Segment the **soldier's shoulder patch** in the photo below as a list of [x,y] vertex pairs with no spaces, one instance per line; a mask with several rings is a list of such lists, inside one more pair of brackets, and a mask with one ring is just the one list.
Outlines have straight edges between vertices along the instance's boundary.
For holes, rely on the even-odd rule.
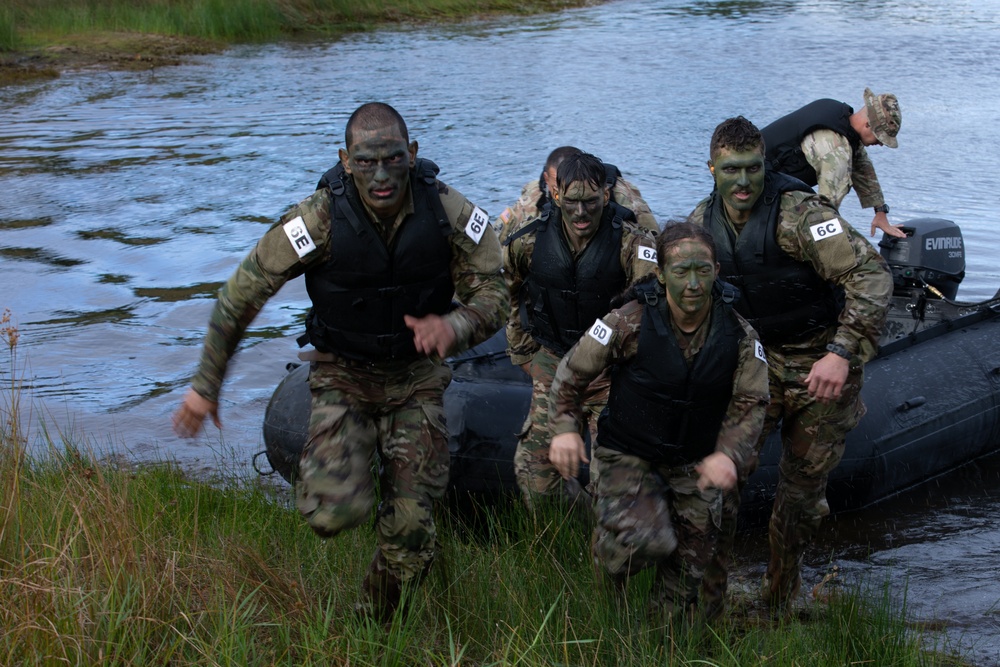
[[637,247],[637,259],[652,262],[655,266],[658,258],[656,249],[641,245]]
[[595,340],[603,346],[607,346],[611,339],[612,329],[599,318],[598,318],[592,326],[587,330],[587,335]]
[[766,364],[767,364],[767,360],[765,351],[764,347],[760,341],[755,339],[754,341],[754,356]]
[[821,241],[838,235],[843,233],[844,229],[839,218],[834,217],[832,218],[809,226],[810,233],[814,241]]
[[469,219],[465,227],[465,233],[474,243],[478,245],[482,238],[484,232],[489,226],[489,216],[485,211],[477,206],[473,206]]
[[284,223],[282,227],[286,236],[291,244],[293,249],[300,259],[316,249],[316,246],[301,215],[299,215]]

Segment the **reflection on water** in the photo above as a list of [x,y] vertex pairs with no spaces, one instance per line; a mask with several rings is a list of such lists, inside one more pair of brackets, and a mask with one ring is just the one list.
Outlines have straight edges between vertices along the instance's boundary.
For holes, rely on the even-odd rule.
[[[68,417],[91,433],[112,432],[135,452],[165,451],[195,465],[212,465],[205,443],[232,448],[246,459],[261,446],[260,420],[270,393],[294,352],[308,298],[301,280],[289,284],[260,312],[229,372],[221,408],[225,430],[194,443],[176,441],[168,432],[169,415],[194,369],[215,292],[264,231],[286,208],[305,197],[335,160],[346,118],[362,102],[384,98],[402,111],[422,155],[440,163],[443,180],[495,215],[514,200],[554,146],[576,144],[619,166],[662,220],[686,216],[712,185],[705,163],[711,131],[720,120],[740,113],[762,125],[813,99],[830,96],[860,106],[863,87],[898,95],[904,115],[899,150],[873,149],[872,154],[894,221],[943,216],[960,224],[967,248],[967,275],[958,298],[972,301],[991,297],[1000,285],[995,228],[996,116],[1000,94],[995,57],[1000,1],[817,0],[698,2],[631,0],[553,14],[362,34],[335,41],[246,46],[153,72],[82,73],[0,91],[0,296],[19,324],[28,383],[48,414]],[[897,541],[877,551],[928,559],[928,572],[975,568],[979,559],[951,559],[929,531],[952,517],[951,510],[893,508],[891,533]],[[825,553],[848,552],[877,543],[861,526],[881,525],[879,512],[865,512],[832,524]],[[961,514],[954,525],[973,525],[985,544],[951,533],[972,554],[996,547],[1000,506],[984,497],[982,525]],[[841,214],[865,231],[873,215],[848,194]],[[976,571],[964,585],[957,577],[933,582],[945,596],[973,586],[988,597]],[[1000,487],[995,477],[980,482],[994,496]],[[904,523],[917,539],[903,546]],[[995,624],[995,611],[978,615]]]

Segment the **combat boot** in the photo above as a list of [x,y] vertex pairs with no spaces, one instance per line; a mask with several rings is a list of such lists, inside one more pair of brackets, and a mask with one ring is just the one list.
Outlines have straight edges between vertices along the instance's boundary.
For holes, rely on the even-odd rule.
[[389,571],[381,551],[377,551],[371,563],[368,571],[362,583],[359,602],[355,606],[355,610],[360,614],[371,618],[382,625],[388,625],[400,604],[402,596],[403,582],[398,576]]

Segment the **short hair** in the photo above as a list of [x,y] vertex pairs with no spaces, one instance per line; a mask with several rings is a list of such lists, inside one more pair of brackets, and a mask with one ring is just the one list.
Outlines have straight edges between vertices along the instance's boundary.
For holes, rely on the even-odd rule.
[[713,160],[723,148],[739,152],[756,149],[764,155],[765,149],[764,139],[760,131],[752,122],[741,115],[736,117],[725,120],[716,127],[711,138],[710,155]]
[[552,168],[556,168],[568,157],[574,155],[580,154],[584,151],[572,146],[562,146],[551,151],[546,160],[545,166],[545,170]]
[[354,132],[360,130],[373,130],[392,125],[396,125],[405,141],[409,142],[407,127],[402,117],[394,108],[387,104],[379,102],[373,102],[364,104],[354,111],[348,120],[345,130],[345,138],[346,146],[349,150],[353,141]]
[[599,190],[607,186],[606,175],[604,163],[598,158],[591,154],[581,152],[566,157],[557,168],[557,186],[561,188],[575,182],[582,182],[589,183]]
[[668,221],[663,230],[656,236],[657,260],[661,271],[665,268],[668,254],[676,246],[686,240],[693,240],[704,244],[709,248],[712,261],[717,261],[716,248],[714,239],[710,232],[701,225],[685,221]]

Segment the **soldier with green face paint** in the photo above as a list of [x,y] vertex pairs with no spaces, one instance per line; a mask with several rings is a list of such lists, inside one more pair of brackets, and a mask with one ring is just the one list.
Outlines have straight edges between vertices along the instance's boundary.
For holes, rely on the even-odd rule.
[[323,187],[291,209],[261,239],[220,292],[212,315],[198,371],[174,419],[175,432],[184,437],[195,437],[207,415],[219,426],[218,400],[228,362],[254,316],[285,282],[303,274],[312,304],[301,345],[308,341],[315,349],[299,355],[311,363],[312,414],[296,483],[297,507],[317,534],[327,538],[369,521],[376,498],[373,468],[378,469],[381,500],[376,513],[377,549],[363,583],[358,610],[386,623],[398,606],[405,584],[420,582],[437,552],[433,504],[444,495],[448,479],[449,455],[442,400],[451,373],[441,359],[486,339],[500,328],[508,299],[500,268],[500,248],[487,214],[436,178],[437,166],[417,157],[417,142],[410,142],[405,123],[395,109],[379,102],[358,107],[346,125],[346,147],[339,151],[340,163],[324,176]]
[[[826,198],[813,194],[806,184],[778,172],[765,171],[765,146],[760,131],[742,116],[721,123],[713,134],[708,165],[714,181],[714,190],[692,213],[689,221],[706,226],[716,239],[722,278],[738,287],[743,294],[735,306],[759,334],[769,361],[770,404],[757,455],[766,435],[780,424],[782,445],[777,491],[769,528],[771,554],[763,589],[764,598],[779,612],[785,611],[801,586],[800,570],[803,553],[829,509],[824,495],[829,472],[840,462],[847,433],[865,413],[860,397],[864,363],[874,358],[893,284],[884,259],[837,212]],[[721,613],[739,506],[738,489],[726,494],[724,523],[718,551],[704,578],[704,596],[714,613]],[[756,466],[756,455],[739,472],[740,487]]]
[[[571,146],[561,146],[550,152],[540,177],[525,184],[517,201],[503,210],[497,220],[501,242],[505,241],[508,235],[527,221],[536,218],[542,214],[543,209],[553,206],[558,166],[568,156],[582,153],[581,149]],[[616,166],[605,163],[606,180],[609,185],[611,199],[616,203],[633,212],[639,225],[654,234],[659,231],[659,225],[637,187],[622,177]]]
[[611,367],[611,384],[606,411],[601,414],[593,458],[599,462],[593,547],[594,560],[620,591],[627,577],[651,566],[656,569],[650,607],[675,621],[695,609],[701,577],[715,549],[722,512],[722,491],[735,487],[738,469],[748,466],[763,423],[768,396],[766,357],[753,329],[713,290],[718,271],[713,239],[701,226],[688,223],[668,224],[657,238],[658,272],[640,281],[621,299],[625,304],[601,317],[559,363],[550,393],[551,462],[569,480],[587,459],[580,431],[587,386]]
[[[593,155],[578,153],[565,158],[557,170],[556,207],[523,224],[509,235],[504,246],[504,271],[512,302],[507,326],[508,352],[513,363],[522,367],[533,379],[531,408],[519,440],[514,459],[515,474],[525,502],[532,507],[537,496],[561,497],[565,491],[575,496],[572,483],[567,488],[549,460],[548,397],[553,374],[561,356],[581,337],[597,317],[607,312],[611,298],[639,276],[655,267],[654,237],[637,225],[633,213],[610,200],[603,163]],[[591,433],[606,400],[607,376],[601,376],[590,385],[586,401],[591,417]]]

